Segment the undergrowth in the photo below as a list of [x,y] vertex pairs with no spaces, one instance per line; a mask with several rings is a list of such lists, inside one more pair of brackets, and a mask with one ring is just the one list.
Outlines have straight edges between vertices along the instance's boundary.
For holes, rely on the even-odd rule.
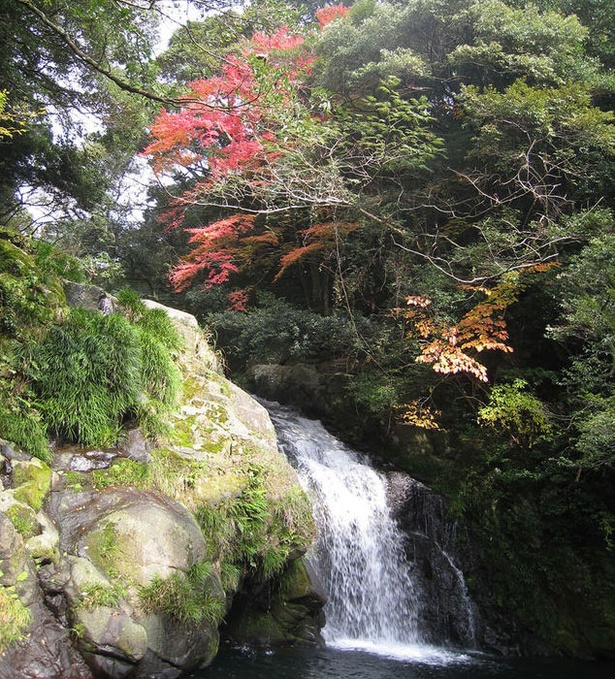
[[177,403],[182,385],[181,371],[174,359],[181,348],[181,339],[164,310],[149,310],[134,291],[119,292],[120,311],[108,315],[82,308],[67,308],[61,279],[84,280],[79,262],[55,250],[48,244],[30,241],[15,233],[0,229],[0,405],[0,431],[3,437],[40,459],[50,461],[49,435],[86,446],[112,446],[125,422],[132,421],[153,439],[167,432],[166,419]]
[[22,603],[13,587],[0,586],[0,653],[4,652],[10,645],[23,639],[31,621],[31,614],[28,608]]

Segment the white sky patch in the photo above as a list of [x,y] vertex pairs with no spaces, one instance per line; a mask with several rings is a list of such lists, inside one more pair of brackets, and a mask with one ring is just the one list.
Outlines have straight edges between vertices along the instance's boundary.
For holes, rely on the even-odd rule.
[[180,27],[185,26],[188,22],[202,20],[212,12],[196,6],[189,0],[164,0],[159,6],[160,21],[159,32],[159,39],[158,43],[154,48],[154,54],[157,56],[167,49],[172,36]]

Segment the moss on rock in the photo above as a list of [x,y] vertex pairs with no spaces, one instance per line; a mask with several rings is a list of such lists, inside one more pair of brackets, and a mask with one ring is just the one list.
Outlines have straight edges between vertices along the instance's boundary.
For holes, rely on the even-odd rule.
[[15,498],[28,505],[36,511],[40,510],[51,486],[51,470],[49,466],[39,459],[33,458],[28,461],[14,461],[13,482],[15,487],[14,494]]

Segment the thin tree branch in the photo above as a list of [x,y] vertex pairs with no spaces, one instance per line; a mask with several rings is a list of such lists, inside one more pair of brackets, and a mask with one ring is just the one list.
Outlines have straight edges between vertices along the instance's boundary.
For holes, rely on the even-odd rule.
[[150,91],[134,85],[113,73],[111,70],[105,67],[85,52],[71,36],[60,26],[54,22],[41,10],[37,7],[29,0],[15,0],[29,11],[35,14],[42,23],[59,37],[67,46],[75,56],[88,66],[97,72],[110,80],[123,90],[169,106],[178,107],[181,103],[179,99],[160,96]]

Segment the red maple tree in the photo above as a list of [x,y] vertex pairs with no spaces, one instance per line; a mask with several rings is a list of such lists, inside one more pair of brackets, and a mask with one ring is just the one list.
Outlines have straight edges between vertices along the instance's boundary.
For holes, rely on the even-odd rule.
[[[259,204],[251,204],[245,190],[247,181],[263,190],[273,181],[272,170],[276,162],[287,153],[293,142],[283,133],[284,117],[300,96],[301,80],[314,58],[305,47],[305,38],[283,26],[270,35],[256,33],[241,54],[227,58],[218,76],[198,80],[189,84],[189,92],[183,97],[184,107],[178,112],[161,111],[151,128],[152,141],[144,151],[156,173],[178,172],[198,176],[191,187],[173,199],[162,219],[169,229],[182,226],[187,209],[200,204],[206,195],[211,206],[213,196],[221,195],[219,206],[225,215],[220,219],[189,231],[194,248],[172,271],[170,279],[175,290],[180,291],[188,287],[199,273],[205,273],[205,286],[225,284],[257,248],[278,245],[273,231],[254,232],[255,218],[259,211]],[[342,5],[326,9],[322,15],[321,26],[344,13]],[[288,253],[281,263],[283,271],[306,253],[299,247],[296,253]],[[318,249],[316,241],[318,229],[316,224],[306,236],[312,240],[311,249]],[[231,201],[234,183],[241,182],[241,195]],[[236,308],[242,306],[238,296],[234,302]],[[229,212],[230,203],[235,211]]]

